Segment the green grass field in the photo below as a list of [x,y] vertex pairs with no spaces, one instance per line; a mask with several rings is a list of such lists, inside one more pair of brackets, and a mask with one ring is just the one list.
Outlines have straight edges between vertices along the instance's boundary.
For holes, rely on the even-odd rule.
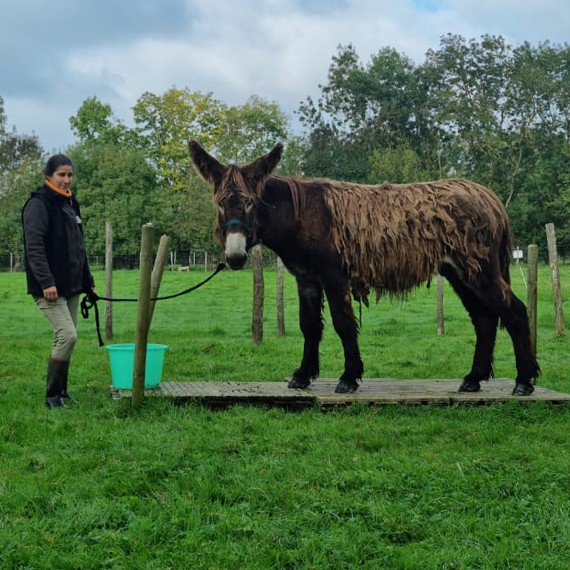
[[[80,404],[53,412],[44,407],[44,375],[51,339],[49,326],[26,293],[23,274],[0,274],[1,359],[0,372],[0,569],[265,569],[330,568],[409,569],[534,568],[567,570],[570,564],[570,406],[517,402],[485,407],[357,407],[325,413],[315,409],[297,412],[243,405],[218,413],[196,405],[179,407],[149,398],[141,409],[132,409],[129,401],[111,401],[108,354],[97,343],[93,316],[79,324],[79,340],[71,366],[70,389]],[[214,381],[234,380],[281,381],[299,364],[303,341],[297,325],[297,305],[294,279],[286,275],[286,337],[277,337],[275,307],[275,272],[266,272],[265,335],[260,347],[251,344],[252,277],[246,272],[224,272],[194,294],[157,304],[149,341],[167,344],[163,380]],[[436,287],[415,291],[407,302],[384,300],[367,310],[363,307],[361,345],[367,378],[460,378],[470,367],[475,338],[467,315],[449,289],[445,291],[446,335],[436,335]],[[539,383],[548,388],[570,393],[569,339],[556,335],[548,267],[541,267],[539,279],[538,354],[543,373]],[[321,353],[321,376],[338,377],[342,367],[341,349],[328,315]],[[135,341],[136,305],[114,304],[114,343]],[[498,377],[514,377],[512,346],[505,331],[499,331],[494,368]],[[203,279],[204,272],[165,273],[161,294],[177,292]],[[114,297],[137,296],[138,272],[119,271],[114,274]],[[523,273],[513,266],[514,289],[525,300]],[[561,267],[564,300],[570,297],[570,267]],[[96,274],[100,294],[104,280],[102,273]]]

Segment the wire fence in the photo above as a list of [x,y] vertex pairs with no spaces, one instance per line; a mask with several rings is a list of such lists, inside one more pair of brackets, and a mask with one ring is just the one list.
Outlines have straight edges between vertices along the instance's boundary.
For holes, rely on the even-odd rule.
[[[219,250],[210,252],[206,251],[183,250],[170,252],[166,270],[177,271],[191,271],[202,270],[206,272],[214,270],[219,262],[223,261],[223,252]],[[112,259],[114,270],[138,270],[140,263],[140,254],[114,255]],[[15,255],[0,256],[0,272],[22,271],[22,257]],[[105,254],[90,254],[89,261],[92,271],[105,269]],[[270,250],[263,248],[263,268],[275,268],[277,264],[277,256]],[[249,256],[246,267],[250,267],[251,257]]]
[[[212,271],[223,259],[223,252],[219,250],[214,251],[192,250],[181,250],[170,252],[166,270],[191,271],[197,270]],[[138,269],[140,264],[140,254],[131,254],[129,255],[113,255],[113,269],[119,270],[124,269],[131,270]],[[23,271],[21,254],[11,254],[9,255],[0,255],[0,272]],[[570,243],[564,242],[557,244],[558,260],[560,265],[570,264]],[[275,268],[277,264],[277,255],[267,248],[263,248],[263,268]],[[105,266],[105,258],[104,254],[89,254],[89,260],[92,270],[102,270]],[[526,263],[528,248],[517,246],[513,252],[512,264]],[[547,247],[539,248],[539,263],[549,263]],[[246,267],[251,267],[250,255]]]

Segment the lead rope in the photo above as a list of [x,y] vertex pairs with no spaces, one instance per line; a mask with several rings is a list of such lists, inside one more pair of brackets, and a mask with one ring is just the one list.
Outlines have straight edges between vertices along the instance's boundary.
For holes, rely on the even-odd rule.
[[[80,305],[81,314],[84,319],[88,319],[90,309],[94,308],[95,314],[95,321],[99,345],[101,348],[104,344],[100,330],[100,323],[99,310],[97,305],[97,301],[102,300],[112,302],[138,302],[138,298],[110,298],[100,296],[93,291],[89,291],[82,299]],[[151,298],[150,301],[159,301],[171,299],[193,292],[207,283],[226,267],[224,262],[218,264],[214,272],[201,282],[189,288],[177,293],[165,296]]]

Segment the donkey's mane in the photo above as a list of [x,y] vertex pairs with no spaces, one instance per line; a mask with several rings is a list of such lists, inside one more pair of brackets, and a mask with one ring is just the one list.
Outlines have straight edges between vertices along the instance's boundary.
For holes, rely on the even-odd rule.
[[227,167],[224,172],[219,185],[215,190],[213,197],[215,203],[219,203],[225,198],[237,192],[240,198],[248,200],[255,198],[255,193],[248,189],[248,186],[241,170],[238,166],[232,164]]
[[291,195],[294,213],[295,218],[298,220],[305,208],[308,185],[309,182],[314,182],[317,180],[304,179],[292,177],[280,176],[272,176],[272,178],[285,183],[289,188]]
[[403,184],[363,185],[322,179],[316,180],[280,177],[290,188],[297,219],[302,219],[307,192],[320,192],[331,217],[330,241],[341,256],[350,277],[355,298],[366,300],[370,289],[375,290],[378,299],[382,293],[404,294],[428,280],[439,271],[445,256],[449,256],[459,267],[463,267],[468,281],[475,282],[480,274],[482,262],[490,258],[490,244],[500,243],[502,251],[511,253],[512,243],[501,243],[501,236],[510,235],[507,215],[502,203],[493,193],[478,184],[462,179],[448,179],[423,183]]

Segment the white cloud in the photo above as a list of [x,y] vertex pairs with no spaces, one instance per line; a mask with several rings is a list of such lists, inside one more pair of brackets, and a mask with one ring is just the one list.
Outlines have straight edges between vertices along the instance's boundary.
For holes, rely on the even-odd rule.
[[[329,66],[339,44],[353,44],[364,64],[383,47],[391,46],[420,63],[428,48],[438,49],[440,37],[448,33],[477,38],[484,34],[503,35],[513,46],[527,40],[533,43],[549,39],[556,43],[564,42],[570,27],[570,7],[566,0],[358,0],[180,0],[165,5],[160,0],[145,0],[136,8],[131,8],[134,27],[129,25],[129,11],[120,9],[118,18],[109,17],[96,23],[96,35],[89,24],[96,12],[91,11],[81,19],[82,2],[74,7],[75,26],[61,51],[41,33],[4,40],[22,48],[23,63],[14,68],[14,59],[1,50],[0,71],[10,84],[0,88],[9,122],[25,133],[36,132],[45,148],[63,147],[73,140],[67,121],[86,98],[94,95],[112,106],[115,113],[129,123],[132,117],[130,109],[145,91],[160,93],[173,86],[207,92],[230,104],[241,104],[252,94],[275,101],[290,115],[308,95],[318,95],[318,84],[325,82]],[[31,12],[29,30],[38,30],[44,15]],[[11,22],[17,10],[12,2],[2,8]],[[51,14],[59,14],[58,0],[52,0]],[[15,34],[0,23],[0,33]],[[163,7],[176,6],[172,14]]]

